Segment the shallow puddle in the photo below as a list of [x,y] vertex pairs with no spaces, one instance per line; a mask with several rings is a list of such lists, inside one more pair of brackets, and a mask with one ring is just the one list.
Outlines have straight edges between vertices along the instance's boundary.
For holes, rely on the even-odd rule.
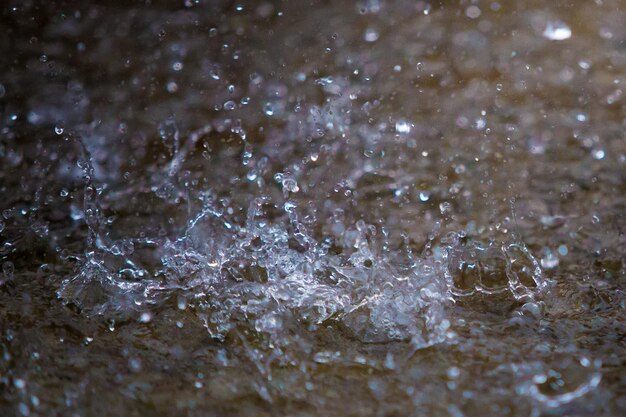
[[0,415],[379,416],[614,416],[626,414],[625,286],[626,138],[626,2],[613,0],[579,1],[257,1],[183,0],[109,3],[9,1],[1,6],[0,69]]

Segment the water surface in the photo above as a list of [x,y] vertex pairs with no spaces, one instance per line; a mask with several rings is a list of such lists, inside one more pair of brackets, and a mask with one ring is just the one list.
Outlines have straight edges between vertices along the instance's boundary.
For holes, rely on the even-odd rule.
[[626,414],[625,287],[626,129],[626,3],[617,0],[492,2],[482,1],[188,1],[182,2],[5,2],[1,7],[0,138],[0,415],[380,416],[614,416]]

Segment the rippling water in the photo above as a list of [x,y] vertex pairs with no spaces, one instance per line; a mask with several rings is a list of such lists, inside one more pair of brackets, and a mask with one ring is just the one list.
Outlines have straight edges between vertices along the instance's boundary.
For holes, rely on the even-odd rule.
[[626,414],[625,278],[626,142],[626,2],[613,0],[540,2],[364,0],[311,2],[190,0],[107,3],[8,1],[1,5],[0,72],[0,245],[0,415],[381,416],[615,416]]

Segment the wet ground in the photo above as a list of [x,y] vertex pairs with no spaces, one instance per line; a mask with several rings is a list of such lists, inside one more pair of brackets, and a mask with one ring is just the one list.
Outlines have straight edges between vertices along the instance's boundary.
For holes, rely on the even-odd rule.
[[125,415],[254,416],[617,416],[626,414],[625,222],[626,198],[626,1],[488,1],[183,1],[172,2],[67,2],[7,1],[1,4],[0,71],[0,415],[82,416]]

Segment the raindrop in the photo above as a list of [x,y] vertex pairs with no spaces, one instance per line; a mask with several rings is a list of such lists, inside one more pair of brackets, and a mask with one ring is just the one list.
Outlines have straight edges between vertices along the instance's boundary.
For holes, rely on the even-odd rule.
[[229,101],[225,102],[223,106],[225,110],[226,110],[230,111],[235,109],[236,108],[236,104],[235,101],[231,100],[227,100]]
[[559,260],[557,256],[553,253],[553,251],[548,248],[544,248],[543,251],[543,256],[540,261],[542,268],[547,269],[552,269],[556,268],[559,264]]
[[395,367],[395,363],[393,354],[390,352],[388,352],[385,359],[384,364],[385,368],[388,369],[394,369]]
[[447,374],[448,378],[453,379],[455,379],[459,377],[460,375],[460,369],[456,367],[452,367],[447,370]]
[[373,28],[369,28],[365,31],[364,38],[366,42],[374,42],[378,40],[380,36],[378,32],[374,29]]
[[605,158],[606,154],[604,150],[602,149],[594,149],[592,153],[594,159],[599,160],[601,160]]
[[481,15],[481,11],[477,6],[473,5],[467,8],[465,13],[468,18],[475,19],[477,18]]
[[622,90],[618,89],[617,89],[606,97],[606,100],[607,104],[612,104],[619,100],[621,97],[623,93]]
[[270,102],[266,102],[263,108],[263,113],[268,116],[273,116],[275,112],[274,106]]
[[398,120],[395,125],[395,129],[397,133],[401,133],[405,134],[410,133],[412,126],[408,121],[404,120]]
[[331,84],[335,81],[334,80],[333,78],[329,76],[330,77],[323,77],[316,80],[315,79],[315,84],[323,86],[326,86]]
[[444,214],[449,213],[452,207],[450,203],[448,202],[443,202],[441,203],[440,203],[439,207],[441,214]]
[[19,403],[18,408],[19,413],[24,416],[28,416],[30,415],[30,411],[28,406],[24,403]]
[[129,365],[130,369],[134,372],[139,372],[141,369],[141,360],[137,358],[131,358],[129,361]]
[[545,29],[542,34],[545,38],[556,41],[560,41],[568,39],[572,36],[571,28],[562,21],[552,21],[547,24]]
[[174,93],[178,91],[178,86],[176,82],[172,81],[170,81],[169,83],[168,81],[166,88],[169,93]]

